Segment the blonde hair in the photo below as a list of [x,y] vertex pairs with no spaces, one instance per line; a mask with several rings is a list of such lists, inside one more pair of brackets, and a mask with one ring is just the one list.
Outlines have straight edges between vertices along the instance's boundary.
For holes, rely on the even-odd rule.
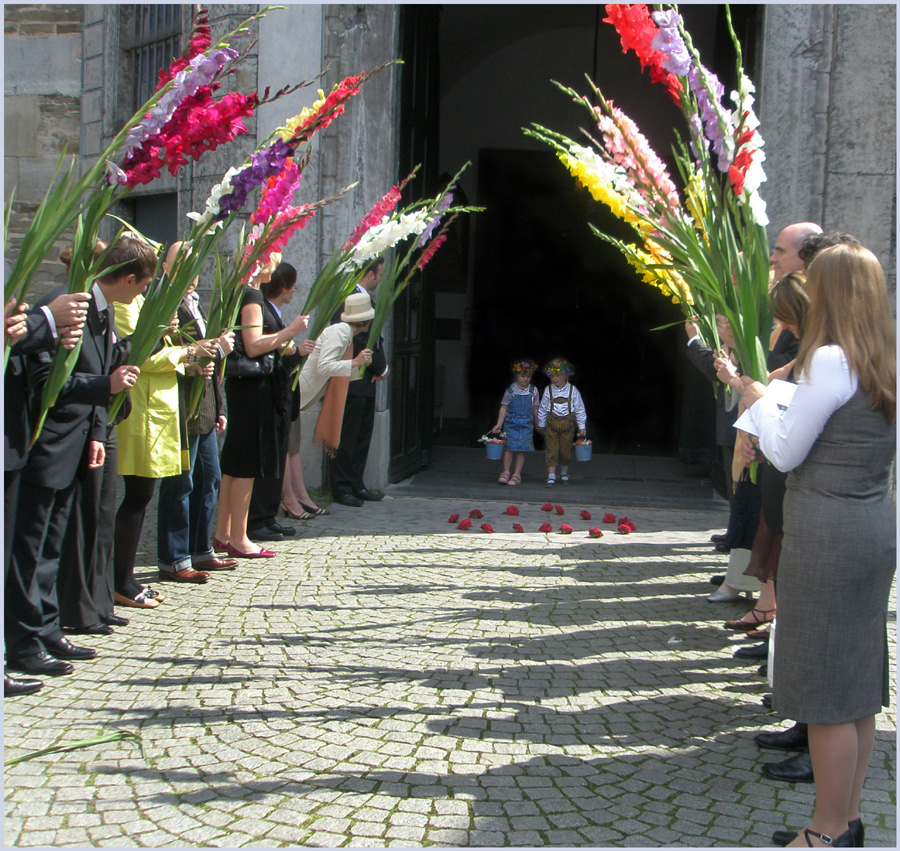
[[862,388],[867,393],[870,410],[882,412],[890,423],[896,422],[896,334],[882,268],[874,254],[860,245],[839,244],[822,250],[808,267],[806,288],[810,298],[810,308],[807,315],[796,367],[798,375],[808,366],[816,349],[834,343],[842,348]]
[[805,288],[805,274],[801,272],[792,272],[780,278],[770,292],[774,318],[783,323],[789,323],[796,326],[798,330],[798,337],[802,338],[804,334],[806,318],[809,308],[809,296]]

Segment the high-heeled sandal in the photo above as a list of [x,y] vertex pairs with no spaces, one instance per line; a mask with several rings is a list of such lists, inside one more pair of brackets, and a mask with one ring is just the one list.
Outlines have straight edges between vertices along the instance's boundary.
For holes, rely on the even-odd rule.
[[298,500],[299,503],[304,510],[313,516],[329,515],[330,513],[327,509],[319,506],[312,506]]
[[[865,830],[860,817],[848,822],[848,831],[851,835],[851,847],[864,847]],[[784,847],[788,845],[798,837],[798,831],[777,830],[773,833],[772,838],[775,846]]]
[[[761,626],[774,620],[775,608],[764,610],[754,607],[747,613],[753,617],[753,621],[740,620],[726,621],[723,626],[724,629],[743,631],[751,631],[756,629]],[[760,617],[760,615],[769,615],[771,613],[772,617]]]
[[839,836],[834,838],[826,834],[815,831],[810,828],[806,828],[801,830],[808,847],[815,847],[811,841],[810,836],[814,836],[824,842],[826,846],[835,847],[854,847],[852,834],[850,828]]
[[314,515],[304,510],[302,514],[299,515],[295,514],[289,510],[283,500],[281,503],[281,509],[286,517],[297,520],[305,520],[312,519]]

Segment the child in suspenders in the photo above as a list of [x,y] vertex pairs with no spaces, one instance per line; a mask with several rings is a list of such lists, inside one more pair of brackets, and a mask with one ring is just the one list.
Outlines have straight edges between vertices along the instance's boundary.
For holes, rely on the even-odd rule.
[[573,444],[576,426],[580,437],[585,437],[586,415],[584,404],[580,393],[568,380],[574,373],[572,365],[563,358],[554,358],[544,367],[544,372],[550,380],[550,385],[545,389],[538,412],[538,431],[545,435],[545,461],[547,469],[546,487],[553,487],[557,482],[556,472],[559,465],[560,481],[564,483],[569,481],[568,466],[573,456]]

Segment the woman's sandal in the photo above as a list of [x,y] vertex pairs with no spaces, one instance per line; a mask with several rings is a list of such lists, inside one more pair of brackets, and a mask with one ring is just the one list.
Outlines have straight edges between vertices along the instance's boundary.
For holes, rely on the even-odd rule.
[[156,608],[160,605],[158,601],[147,596],[145,588],[133,599],[114,591],[113,597],[116,604],[128,607],[143,608]]
[[498,483],[505,485],[509,483],[510,475],[509,471],[503,471],[500,475],[498,479]]
[[328,510],[319,506],[312,506],[298,500],[299,503],[304,510],[309,513],[310,516],[316,516],[329,515],[330,513]]
[[839,836],[834,838],[826,834],[818,832],[809,828],[804,828],[802,832],[808,847],[815,847],[811,841],[810,836],[814,836],[823,842],[826,846],[835,847],[854,847],[854,843],[852,835],[849,829]]
[[315,516],[304,509],[303,509],[301,514],[295,514],[289,510],[283,500],[281,503],[281,509],[286,517],[297,520],[306,520],[311,519]]
[[[756,629],[761,626],[774,620],[775,609],[763,610],[753,607],[748,614],[753,617],[753,621],[739,620],[728,621],[723,624],[725,629],[743,631],[751,631]],[[760,615],[768,615],[772,613],[772,617],[760,617]]]
[[513,473],[509,478],[508,485],[513,486],[517,485],[521,483],[521,475],[517,473]]

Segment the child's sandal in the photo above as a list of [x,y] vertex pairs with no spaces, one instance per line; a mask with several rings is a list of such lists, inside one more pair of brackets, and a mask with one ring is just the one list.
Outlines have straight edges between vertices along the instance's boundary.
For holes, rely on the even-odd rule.
[[508,485],[512,486],[520,484],[521,480],[520,474],[516,473],[509,478]]
[[505,485],[509,483],[510,475],[509,471],[503,471],[500,475],[498,479],[498,483]]

